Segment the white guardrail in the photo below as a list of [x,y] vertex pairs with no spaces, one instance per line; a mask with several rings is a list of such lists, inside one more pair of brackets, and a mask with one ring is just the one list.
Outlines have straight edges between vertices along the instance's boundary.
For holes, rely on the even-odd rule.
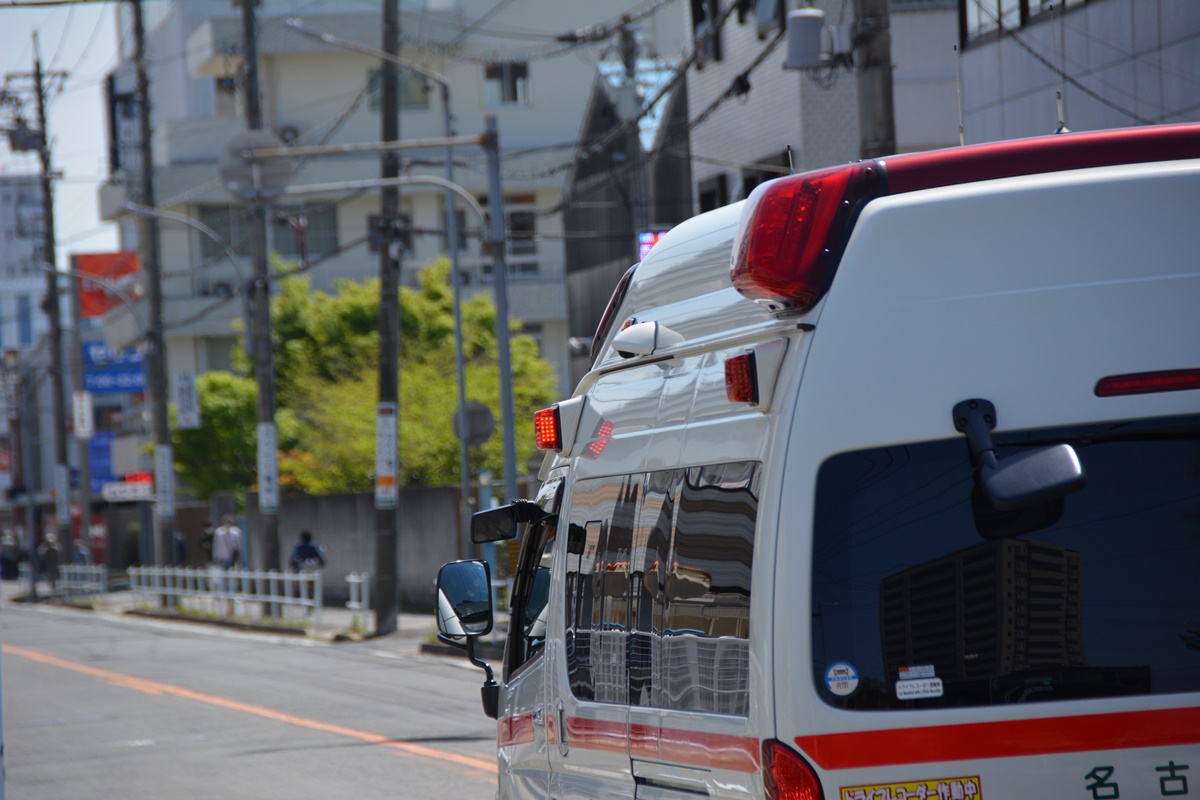
[[359,630],[365,630],[369,621],[370,611],[370,590],[369,574],[365,572],[361,573],[352,572],[345,577],[350,597],[344,606],[352,612],[352,628]]
[[128,571],[132,593],[161,608],[167,605],[167,598],[175,598],[177,605],[218,616],[265,618],[287,618],[289,609],[298,609],[297,618],[312,613],[314,625],[320,626],[323,595],[322,572],[283,573],[274,571],[225,570],[218,568],[130,567]]
[[60,566],[57,587],[60,594],[67,598],[84,597],[106,593],[107,587],[108,571],[106,567],[97,565],[83,565],[74,564]]

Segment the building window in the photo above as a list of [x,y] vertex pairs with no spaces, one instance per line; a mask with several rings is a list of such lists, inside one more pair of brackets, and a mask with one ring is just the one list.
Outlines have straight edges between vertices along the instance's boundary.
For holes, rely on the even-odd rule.
[[[396,73],[398,84],[398,101],[400,109],[428,109],[430,102],[430,82],[423,74],[399,66]],[[369,104],[372,111],[380,111],[382,106],[384,73],[380,70],[372,70],[369,74]]]
[[700,182],[698,186],[699,202],[699,209],[701,213],[721,207],[729,203],[728,177],[723,173]]
[[528,64],[521,62],[484,65],[485,83],[484,91],[486,104],[490,106],[507,105],[529,105],[529,85]]
[[702,64],[707,60],[720,61],[722,57],[720,37],[720,32],[716,25],[721,14],[720,5],[720,0],[690,0],[691,15],[694,44],[698,51],[698,63]]
[[[300,243],[292,220],[303,218],[306,223],[306,258],[311,259],[333,254],[338,250],[336,207],[331,203],[309,205],[276,207],[272,227],[273,251],[284,257],[295,258],[301,255]],[[200,221],[209,227],[239,256],[251,257],[251,230],[249,212],[241,206],[217,206],[199,206],[197,215]],[[200,238],[202,259],[222,258],[226,254],[223,245],[206,236]]]
[[[455,212],[457,247],[459,251],[467,250],[466,210],[456,208]],[[439,222],[442,232],[442,250],[450,251],[448,220],[448,215],[444,206],[439,211]]]
[[23,346],[30,346],[33,342],[33,328],[32,307],[31,298],[27,295],[23,295],[17,297],[17,311],[18,343]]
[[748,197],[757,186],[767,181],[782,177],[790,173],[790,159],[787,151],[783,151],[774,155],[758,159],[755,163],[755,169],[742,169],[742,198]]
[[1014,31],[1047,18],[1049,14],[1082,5],[1088,0],[959,0],[960,36],[965,44],[977,41],[986,41],[1000,35],[1001,30]]
[[215,116],[220,119],[237,119],[239,114],[239,105],[237,101],[237,79],[233,77],[220,77],[214,79],[214,98]]

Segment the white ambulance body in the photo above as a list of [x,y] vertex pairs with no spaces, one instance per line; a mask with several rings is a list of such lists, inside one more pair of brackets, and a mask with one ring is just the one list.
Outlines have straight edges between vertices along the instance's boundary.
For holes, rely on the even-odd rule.
[[[863,162],[765,183],[746,201],[690,219],[666,235],[619,287],[598,337],[595,363],[572,397],[539,415],[539,439],[550,449],[538,498],[476,515],[478,541],[520,534],[520,554],[501,681],[483,692],[497,706],[500,798],[788,798],[857,800],[1200,797],[1200,124],[1046,137]],[[459,562],[442,570],[448,633],[481,632],[460,612],[474,590],[453,587],[485,572],[480,562]]]

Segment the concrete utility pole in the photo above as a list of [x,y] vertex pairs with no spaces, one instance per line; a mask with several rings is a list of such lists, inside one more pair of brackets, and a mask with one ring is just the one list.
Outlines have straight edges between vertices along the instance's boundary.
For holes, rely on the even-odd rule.
[[[39,52],[37,32],[33,35],[34,55],[34,80],[38,119],[38,149],[41,166],[41,181],[43,212],[43,250],[41,260],[56,270],[47,274],[45,307],[50,323],[50,347],[53,399],[53,414],[55,433],[55,485],[57,530],[59,543],[68,558],[71,545],[69,507],[69,470],[65,405],[65,391],[61,312],[59,298],[58,281],[51,158],[48,140],[44,81]],[[34,531],[33,541],[36,546],[38,532]]]
[[499,136],[496,118],[489,115],[486,119],[486,140],[484,145],[488,161],[488,192],[494,286],[497,315],[496,330],[498,363],[500,383],[501,428],[502,433],[505,500],[511,502],[519,497],[514,432],[514,414],[506,281],[507,277],[505,223],[501,186]]
[[[376,632],[383,635],[396,631],[399,607],[398,560],[399,388],[399,276],[401,265],[402,232],[399,228],[399,190],[391,184],[381,190],[381,228],[377,233],[380,242],[379,265],[381,292],[378,312],[379,346],[376,460],[376,520],[375,595],[378,600]],[[381,118],[381,138],[384,142],[399,140],[398,95],[398,71],[396,62],[381,58],[382,95]],[[383,14],[382,49],[391,57],[399,54],[400,22],[398,0],[385,0]],[[381,158],[381,176],[384,180],[399,177],[399,161],[394,151],[389,151]]]
[[856,65],[859,61],[857,53],[862,53],[862,65],[858,80],[858,102],[861,158],[868,159],[895,154],[896,148],[888,0],[855,0],[856,38]]
[[[251,251],[253,266],[253,277],[249,288],[253,294],[253,359],[258,389],[257,404],[257,432],[260,536],[264,546],[263,567],[267,569],[279,569],[281,565],[278,529],[278,492],[275,423],[276,402],[270,312],[270,280],[267,247],[267,212],[261,196],[256,194],[251,206]],[[248,130],[261,130],[263,123],[259,92],[257,43],[258,39],[256,7],[259,0],[242,0],[243,50],[245,75],[244,108]]]
[[[167,410],[166,349],[163,326],[163,300],[161,280],[161,260],[158,218],[152,215],[138,215],[139,261],[147,277],[149,316],[146,338],[147,400],[150,405],[152,433],[155,446],[154,466],[157,499],[154,517],[156,530],[155,541],[156,563],[162,565],[175,565],[174,532],[173,459]],[[148,77],[146,66],[146,44],[141,0],[132,0],[136,71],[136,96],[138,105],[140,150],[140,205],[151,209],[155,207],[154,170],[152,154],[152,132]]]

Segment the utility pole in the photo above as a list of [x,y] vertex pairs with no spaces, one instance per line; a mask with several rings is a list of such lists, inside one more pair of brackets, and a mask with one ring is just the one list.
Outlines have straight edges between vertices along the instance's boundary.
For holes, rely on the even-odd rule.
[[[65,390],[61,311],[59,299],[51,158],[48,140],[44,79],[40,58],[37,32],[33,35],[34,55],[34,79],[38,118],[38,148],[41,165],[41,181],[43,212],[43,250],[41,260],[53,270],[47,273],[45,307],[50,323],[51,368],[55,435],[55,485],[58,540],[68,556],[71,548],[69,508],[69,470],[65,405]],[[37,539],[35,530],[34,543]]]
[[500,390],[501,422],[504,474],[505,500],[511,502],[519,497],[514,434],[514,421],[509,322],[506,285],[507,269],[505,258],[506,244],[500,169],[500,156],[497,121],[493,115],[485,119],[486,129],[485,147],[488,164],[488,190],[490,226],[490,245],[492,249],[494,286],[497,315],[496,329]]
[[[378,603],[376,629],[377,635],[396,631],[399,606],[398,554],[399,368],[399,276],[401,265],[402,233],[399,229],[399,190],[393,185],[381,189],[381,219],[379,265],[381,292],[378,315],[379,345],[376,459],[376,497],[375,594]],[[381,59],[382,92],[381,139],[386,142],[399,140],[398,67],[392,59]],[[400,21],[398,0],[385,0],[383,11],[382,49],[393,58],[399,54]],[[399,177],[399,161],[394,151],[388,151],[381,158],[381,178],[386,179]]]
[[[155,539],[156,563],[162,565],[175,564],[174,532],[173,461],[167,411],[166,348],[163,327],[163,301],[161,279],[161,262],[158,219],[151,214],[138,215],[139,260],[148,280],[149,319],[146,334],[147,387],[155,452],[154,457],[156,495],[155,511],[156,533]],[[141,0],[131,0],[136,53],[136,95],[138,107],[140,150],[140,205],[153,209],[155,204],[149,88],[146,61],[145,35]]]
[[855,47],[863,55],[861,72],[858,77],[858,102],[860,141],[860,158],[869,159],[895,154],[896,148],[888,0],[855,0],[856,36]]
[[[264,546],[263,565],[264,569],[279,569],[281,565],[278,531],[278,493],[275,416],[276,406],[270,311],[270,280],[267,247],[267,213],[261,194],[256,191],[251,207],[251,251],[253,266],[253,276],[250,286],[253,303],[253,359],[258,390],[257,399],[257,439],[260,536]],[[259,0],[241,0],[244,66],[245,72],[244,109],[248,130],[261,130],[263,123],[259,92],[257,47],[258,39],[256,8]]]

